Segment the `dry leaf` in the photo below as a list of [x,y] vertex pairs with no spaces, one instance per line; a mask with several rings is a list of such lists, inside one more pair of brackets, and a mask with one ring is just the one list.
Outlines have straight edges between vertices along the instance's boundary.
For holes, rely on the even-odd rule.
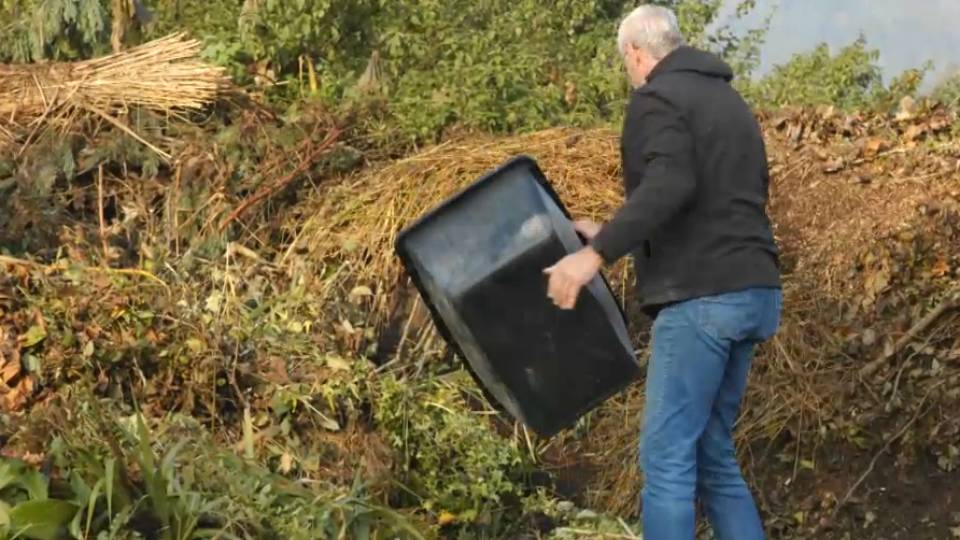
[[930,272],[932,276],[937,277],[942,277],[946,275],[950,272],[950,266],[948,262],[945,258],[940,258],[933,266]]
[[877,156],[881,151],[886,150],[889,146],[887,142],[882,139],[876,138],[870,138],[863,144],[863,155],[869,158]]
[[823,172],[830,174],[838,172],[844,168],[844,160],[839,157],[835,157],[824,164],[823,168]]
[[285,359],[278,357],[271,357],[269,361],[270,370],[263,374],[264,376],[269,382],[282,385],[291,383],[291,381]]
[[904,132],[904,139],[911,142],[917,140],[926,130],[924,126],[920,125],[912,125]]
[[21,371],[21,366],[19,359],[11,358],[6,358],[4,363],[4,357],[0,354],[0,384],[6,385],[16,377],[18,376]]
[[373,295],[371,288],[366,286],[357,286],[349,292],[350,299],[356,300],[364,297],[368,297]]
[[283,451],[285,452],[281,455],[279,468],[282,473],[286,474],[290,472],[293,468],[294,458],[288,451]]
[[35,384],[33,376],[26,376],[20,380],[18,384],[3,396],[2,406],[0,410],[11,411],[16,411],[22,409],[34,392]]

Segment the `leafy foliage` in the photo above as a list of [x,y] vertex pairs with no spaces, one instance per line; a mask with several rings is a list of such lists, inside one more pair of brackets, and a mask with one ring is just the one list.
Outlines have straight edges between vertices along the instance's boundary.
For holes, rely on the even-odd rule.
[[1,0],[0,5],[0,20],[11,22],[0,27],[0,62],[8,59],[18,62],[36,61],[48,58],[59,59],[72,59],[94,55],[104,51],[110,20],[105,4],[107,0]]
[[204,429],[189,417],[172,416],[152,431],[141,414],[100,405],[94,398],[84,397],[77,402],[75,424],[61,431],[51,446],[51,457],[58,474],[51,481],[20,460],[0,459],[0,533],[9,532],[39,540],[62,538],[140,538],[142,534],[166,540],[213,537],[242,539],[385,538],[416,540],[423,537],[406,517],[370,502],[361,483],[343,492],[323,485],[324,491],[317,491],[270,472],[214,445]]
[[955,107],[960,106],[960,74],[956,74],[940,83],[931,92],[932,100],[951,105]]
[[464,386],[440,379],[413,382],[391,377],[382,379],[376,401],[375,419],[381,429],[387,432],[390,443],[403,457],[399,478],[420,499],[419,505],[429,511],[437,513],[449,512],[466,523],[482,517],[489,522],[491,512],[503,504],[508,497],[521,495],[524,460],[516,441],[499,436],[482,416],[471,411],[464,398]]
[[821,44],[811,51],[797,54],[787,63],[774,68],[772,72],[758,81],[741,83],[742,89],[747,98],[759,105],[774,108],[790,105],[832,105],[844,110],[891,106],[902,96],[915,94],[925,69],[909,70],[888,85],[884,84],[877,62],[879,55],[877,50],[868,48],[866,41],[862,37],[833,55],[826,44]]

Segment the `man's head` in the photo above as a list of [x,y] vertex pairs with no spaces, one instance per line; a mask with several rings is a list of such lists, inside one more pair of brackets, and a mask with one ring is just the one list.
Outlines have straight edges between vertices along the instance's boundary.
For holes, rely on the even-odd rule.
[[684,44],[684,39],[680,31],[676,17],[673,12],[666,8],[647,4],[635,8],[620,24],[618,32],[618,49],[623,58],[631,86],[636,87],[643,85],[656,64],[671,52]]

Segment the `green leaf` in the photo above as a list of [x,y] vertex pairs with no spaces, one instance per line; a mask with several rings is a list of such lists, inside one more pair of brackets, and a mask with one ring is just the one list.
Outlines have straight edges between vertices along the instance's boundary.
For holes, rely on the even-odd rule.
[[152,507],[157,514],[164,526],[170,526],[170,521],[172,510],[172,505],[167,493],[165,479],[157,466],[156,461],[151,445],[150,432],[141,413],[136,414],[139,444],[139,451],[137,456],[150,502]]
[[8,504],[1,500],[0,501],[0,533],[5,532],[11,523],[11,519],[9,513],[11,508]]
[[11,529],[19,536],[35,540],[56,540],[61,534],[62,530],[73,518],[77,510],[77,506],[69,502],[51,499],[45,500],[28,501],[19,504],[9,511],[9,517],[11,524]]
[[22,347],[31,347],[43,341],[47,336],[46,331],[41,327],[37,325],[32,325],[22,337],[23,341]]
[[41,363],[39,357],[33,354],[27,353],[23,355],[23,363],[25,368],[28,372],[36,374],[40,374],[41,370]]
[[76,171],[76,165],[72,151],[69,146],[65,146],[62,151],[60,167],[68,181],[74,178]]
[[96,505],[100,497],[100,493],[105,484],[106,480],[101,478],[95,485],[89,498],[87,506],[86,521],[84,532],[84,537],[86,537],[91,529],[96,510]]
[[8,458],[0,458],[0,491],[7,487],[18,486],[24,489],[31,500],[43,500],[47,499],[47,483],[43,475],[38,472],[22,461]]

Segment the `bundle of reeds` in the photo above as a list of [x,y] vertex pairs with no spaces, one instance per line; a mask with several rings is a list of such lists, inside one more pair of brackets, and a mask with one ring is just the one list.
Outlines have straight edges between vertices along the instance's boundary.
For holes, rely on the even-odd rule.
[[89,116],[100,117],[116,125],[116,115],[132,106],[139,106],[155,112],[169,114],[200,109],[212,102],[227,85],[228,80],[222,69],[199,60],[200,42],[178,33],[114,54],[82,62],[10,65],[0,65],[0,137],[16,140],[27,137],[23,144],[28,143],[39,130],[48,126],[67,131]]

